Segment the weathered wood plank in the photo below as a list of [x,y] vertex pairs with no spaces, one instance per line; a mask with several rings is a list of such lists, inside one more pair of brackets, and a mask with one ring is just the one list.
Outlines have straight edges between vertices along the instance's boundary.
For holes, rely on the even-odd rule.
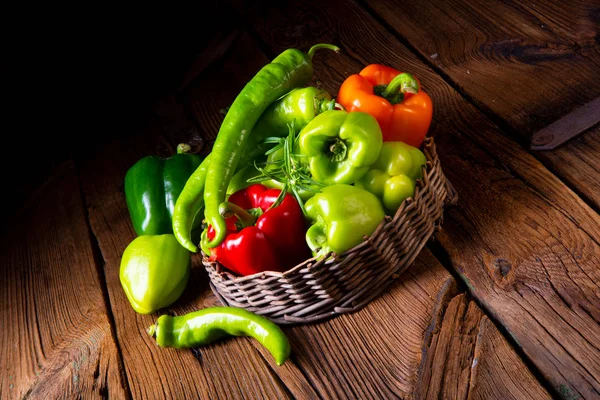
[[550,394],[542,387],[498,330],[473,301],[463,293],[453,297],[430,331],[426,355],[422,363],[415,397],[422,399],[450,398],[455,399],[479,398],[486,399],[542,399],[551,398]]
[[515,131],[530,138],[539,130],[598,97],[600,83],[596,77],[600,75],[600,51],[594,38],[598,33],[599,18],[592,3],[566,1],[533,3],[519,0],[480,2],[433,0],[424,7],[405,7],[400,0],[372,0],[367,2],[379,15],[411,43],[420,54],[428,59],[476,101],[509,123]]
[[484,316],[478,326],[479,331],[476,342],[471,375],[471,384],[469,390],[469,398],[478,399],[496,398],[501,399],[541,399],[550,398],[549,393],[539,386],[530,383],[535,379],[528,370],[522,368],[521,359],[517,358],[513,349],[507,346],[507,342],[490,320]]
[[600,123],[600,96],[589,103],[575,109],[570,113],[553,122],[549,125],[537,131],[532,141],[531,150],[551,150],[558,147],[570,139]]
[[[547,140],[537,136],[548,136],[543,129],[574,112],[594,106],[596,110],[573,122],[564,123],[555,134],[562,137],[555,145],[581,132],[598,122],[598,95],[600,91],[600,49],[596,40],[600,18],[591,2],[552,2],[500,1],[471,3],[463,0],[437,0],[420,7],[405,7],[400,0],[370,0],[367,4],[401,36],[405,37],[424,58],[458,87],[478,106],[512,128],[508,133],[525,136],[523,143],[528,146],[530,140],[536,144],[544,144]],[[587,163],[581,163],[575,168],[569,163],[552,163],[547,165],[579,193],[595,193],[600,176],[596,167]],[[562,154],[575,153],[587,158],[597,158],[597,148],[587,149],[570,140],[558,148]],[[600,203],[595,196],[588,196],[595,208],[600,210]],[[533,153],[544,163],[547,159],[540,151]],[[591,179],[577,180],[578,175],[583,175]]]
[[[327,65],[318,67],[318,79],[334,94],[344,78],[369,63],[381,62],[415,74],[433,98],[435,110],[431,132],[436,139],[444,170],[462,198],[457,207],[449,210],[440,239],[450,258],[452,264],[487,311],[504,325],[529,358],[558,391],[565,388],[575,395],[593,399],[600,394],[600,351],[598,347],[600,301],[598,288],[600,257],[600,217],[556,177],[500,130],[393,37],[364,10],[352,3],[327,2],[316,4],[296,4],[284,10],[263,10],[277,25],[266,28],[257,17],[256,28],[276,53],[289,46],[308,47],[317,42],[334,42],[344,49],[342,54],[327,59]],[[340,18],[343,9],[343,24],[335,24]],[[307,29],[318,34],[308,36]]]
[[59,163],[50,173],[49,177],[32,196],[33,200],[18,216],[19,223],[11,221],[2,237],[2,259],[0,271],[0,303],[2,307],[0,314],[0,367],[0,399],[39,399],[68,397],[95,398],[105,397],[124,398],[128,395],[127,381],[122,374],[122,361],[113,335],[109,313],[103,294],[103,284],[96,265],[78,180],[72,162]]
[[590,204],[594,206],[597,211],[600,210],[600,125],[573,139],[566,144],[550,151],[544,151],[534,152],[534,155],[545,165],[551,170],[555,172],[561,179],[572,184],[573,189],[577,191],[580,196]]
[[[456,282],[428,251],[424,250],[415,263],[395,285],[363,309],[351,315],[344,315],[323,323],[293,328],[290,333],[297,354],[296,359],[323,398],[390,398],[416,399],[433,398],[466,398],[471,386],[493,393],[489,398],[505,399],[504,393],[509,390],[515,398],[545,398],[550,397],[493,325],[489,327],[502,353],[476,352],[477,339],[483,326],[481,310],[471,301],[468,306],[472,321],[465,318],[465,295],[457,292]],[[520,373],[503,383],[499,380],[491,382],[486,374],[503,375],[505,367]],[[469,372],[475,369],[474,356],[486,363],[480,375]]]

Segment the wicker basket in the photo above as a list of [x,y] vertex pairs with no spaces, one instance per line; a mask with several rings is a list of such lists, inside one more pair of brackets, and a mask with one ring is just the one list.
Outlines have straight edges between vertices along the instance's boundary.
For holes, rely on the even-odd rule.
[[379,225],[374,233],[360,244],[342,254],[324,258],[318,261],[312,258],[284,272],[265,272],[243,277],[234,276],[217,262],[210,262],[203,253],[203,264],[210,277],[212,290],[223,304],[243,308],[264,316],[279,324],[295,324],[316,322],[361,309],[384,290],[392,282],[411,265],[421,250],[442,222],[444,206],[457,201],[456,193],[443,174],[432,137],[426,138],[422,149],[428,161],[424,169],[424,179],[418,182],[413,198],[406,199],[393,217],[387,216]]

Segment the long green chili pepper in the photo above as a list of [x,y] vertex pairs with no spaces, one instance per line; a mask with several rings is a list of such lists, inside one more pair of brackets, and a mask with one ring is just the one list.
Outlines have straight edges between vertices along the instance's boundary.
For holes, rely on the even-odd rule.
[[[317,115],[335,107],[335,100],[326,90],[312,86],[294,89],[269,105],[255,124],[246,144],[246,150],[242,154],[236,170],[236,174],[231,178],[227,192],[232,193],[243,186],[244,182],[240,182],[252,176],[252,169],[258,174],[254,166],[254,161],[264,156],[266,151],[275,145],[261,143],[268,137],[284,137],[289,134],[289,126],[293,125],[296,134],[311,120]],[[178,198],[173,213],[173,231],[180,244],[191,252],[197,252],[198,248],[191,237],[191,230],[195,223],[194,218],[204,206],[203,195],[208,161],[198,167],[196,171],[190,178]],[[245,167],[248,173],[244,176],[243,171]]]
[[240,160],[241,155],[244,151],[249,135],[260,116],[270,104],[291,90],[308,84],[313,76],[312,58],[316,50],[323,48],[339,51],[339,47],[329,44],[316,44],[306,53],[296,49],[288,49],[281,53],[265,66],[248,82],[235,99],[228,111],[222,123],[214,144],[207,172],[207,178],[204,190],[205,216],[208,224],[212,225],[215,231],[214,239],[206,244],[210,249],[222,243],[227,233],[225,219],[219,214],[219,205],[225,200],[227,188]]
[[289,357],[291,350],[288,338],[278,325],[265,317],[241,308],[225,306],[214,306],[179,316],[161,315],[156,322],[147,329],[148,334],[155,339],[159,346],[165,348],[169,347],[176,348],[192,348],[206,345],[228,336],[246,336],[253,337],[271,353],[277,365],[282,365]]
[[199,250],[192,240],[192,230],[194,221],[197,215],[203,209],[203,192],[206,180],[206,175],[209,162],[212,154],[209,154],[192,174],[188,179],[177,200],[174,207],[172,220],[173,232],[176,238],[181,245],[190,251],[195,253]]

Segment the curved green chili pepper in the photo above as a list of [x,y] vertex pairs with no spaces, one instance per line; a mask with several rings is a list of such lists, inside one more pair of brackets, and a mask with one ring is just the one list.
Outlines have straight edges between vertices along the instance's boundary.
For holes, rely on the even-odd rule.
[[233,102],[222,123],[213,147],[211,160],[208,166],[206,184],[204,190],[205,215],[208,224],[212,225],[215,231],[215,237],[207,245],[211,248],[218,246],[225,239],[227,232],[225,220],[219,213],[219,205],[225,200],[227,187],[237,167],[248,140],[249,135],[260,116],[270,104],[291,90],[309,83],[313,75],[312,57],[317,49],[324,48],[339,51],[337,46],[326,44],[316,44],[307,53],[294,49],[287,49],[276,57],[259,71],[244,87]]
[[277,365],[282,365],[288,358],[291,352],[291,348],[287,337],[280,327],[267,318],[244,309],[226,306],[214,306],[179,316],[162,315],[158,318],[155,324],[150,326],[147,331],[150,336],[155,338],[158,345],[164,348],[170,347],[177,348],[191,348],[209,344],[227,336],[246,336],[253,337],[267,349],[273,356]]
[[[335,101],[327,91],[313,86],[295,89],[290,92],[270,105],[261,116],[254,127],[250,136],[246,151],[242,156],[235,173],[228,186],[227,194],[230,194],[249,185],[246,179],[259,175],[252,162],[263,155],[274,144],[265,144],[261,142],[268,137],[284,137],[289,134],[289,125],[293,124],[295,134],[317,115],[335,107]],[[173,231],[180,244],[191,252],[197,252],[198,248],[191,237],[191,230],[199,223],[193,219],[204,206],[203,195],[208,161],[204,161],[191,176],[178,198],[173,213]]]
[[195,253],[199,250],[192,240],[192,231],[196,215],[203,209],[203,192],[205,184],[208,165],[210,161],[211,155],[209,154],[192,174],[188,179],[175,204],[173,212],[172,221],[173,233],[179,243],[188,250]]

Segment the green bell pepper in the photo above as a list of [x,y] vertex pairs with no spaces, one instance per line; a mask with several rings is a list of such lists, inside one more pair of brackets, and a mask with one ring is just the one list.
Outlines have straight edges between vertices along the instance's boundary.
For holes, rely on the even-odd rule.
[[141,314],[149,314],[161,308],[167,307],[176,301],[183,292],[189,279],[191,266],[191,254],[188,250],[181,246],[173,234],[164,234],[162,235],[144,235],[136,237],[126,248],[122,256],[120,267],[120,282],[129,301],[134,310]]
[[320,114],[313,119],[299,132],[299,153],[305,157],[313,179],[326,185],[339,184],[352,184],[365,175],[378,156],[382,145],[382,134],[377,120],[369,114],[362,112],[348,112],[341,110],[329,110]]
[[[125,177],[124,188],[126,202],[134,229],[137,235],[155,235],[173,233],[172,226],[172,218],[174,206],[177,199],[191,174],[195,171],[205,157],[197,154],[188,154],[190,146],[186,144],[179,144],[176,154],[168,158],[153,156],[147,156],[137,161],[127,172]],[[200,225],[201,221],[197,221],[196,228]]]
[[400,141],[394,142],[384,142],[378,158],[367,173],[360,180],[355,183],[355,186],[362,188],[376,195],[382,202],[386,211],[391,214],[395,213],[405,199],[414,195],[416,180],[422,178],[422,166],[427,163],[425,155],[417,148]]
[[308,244],[316,258],[321,258],[329,252],[342,253],[361,243],[364,235],[371,235],[386,215],[379,199],[373,194],[363,189],[347,184],[334,184],[323,188],[306,202],[305,207],[307,215],[311,225],[307,231],[306,238]]

